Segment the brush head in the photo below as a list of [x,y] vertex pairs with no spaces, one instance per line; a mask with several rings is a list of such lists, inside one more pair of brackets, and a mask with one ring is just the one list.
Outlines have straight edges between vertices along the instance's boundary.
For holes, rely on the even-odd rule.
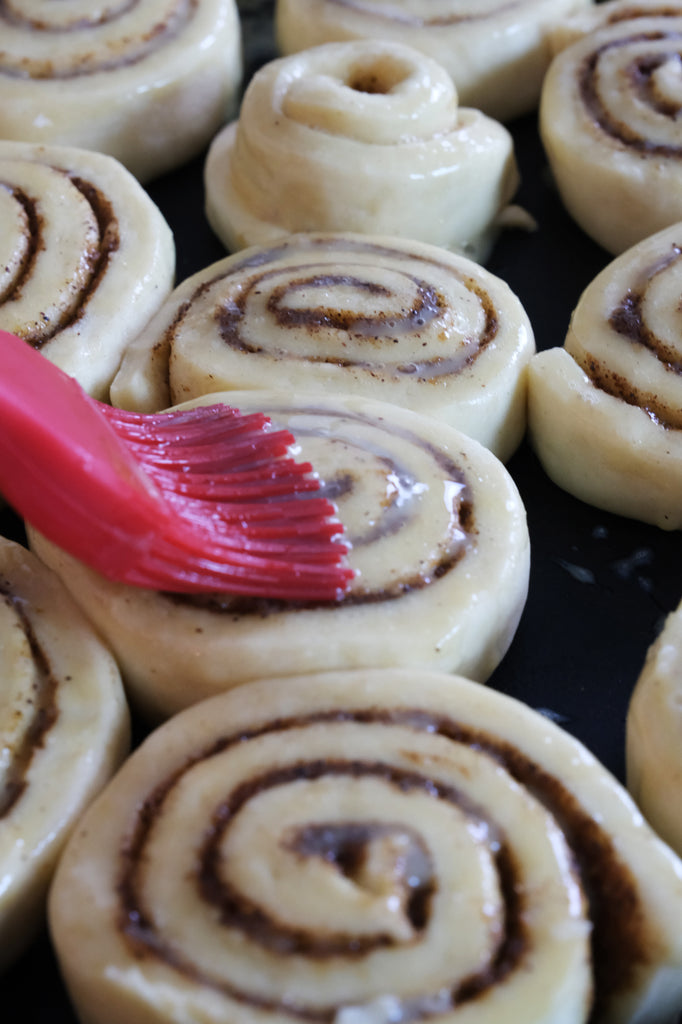
[[309,463],[297,462],[290,452],[295,438],[286,430],[273,430],[266,415],[243,415],[222,403],[144,416],[112,408],[89,397],[77,383],[22,340],[0,330],[3,373],[0,382],[0,491],[19,513],[50,540],[110,579],[143,587],[180,592],[225,592],[297,601],[337,600],[353,579],[334,506],[318,493],[320,482]]

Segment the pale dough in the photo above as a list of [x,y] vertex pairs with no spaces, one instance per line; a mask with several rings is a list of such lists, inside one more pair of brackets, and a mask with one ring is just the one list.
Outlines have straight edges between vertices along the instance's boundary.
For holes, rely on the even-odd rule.
[[0,947],[0,969],[6,968],[24,949],[43,923],[47,890],[66,839],[87,805],[118,767],[128,750],[128,714],[119,673],[114,659],[55,575],[22,546],[0,538],[0,658],[2,665],[2,689],[0,699]]
[[175,251],[173,235],[160,211],[133,176],[114,158],[80,149],[0,140],[0,328],[25,339],[80,383],[96,399],[108,400],[110,383],[118,369],[124,349],[138,335],[169,294],[174,283]]
[[205,167],[207,218],[229,251],[270,243],[288,233],[303,231],[342,231],[397,235],[456,249],[483,260],[495,236],[496,220],[516,191],[518,179],[511,135],[501,124],[475,110],[460,107],[451,78],[439,64],[409,46],[378,40],[357,41],[325,45],[268,63],[255,74],[246,90],[238,119],[221,131],[211,145]]
[[281,674],[309,673],[322,669],[393,665],[432,666],[486,680],[508,649],[526,601],[529,569],[529,542],[525,511],[516,487],[503,465],[485,448],[447,425],[389,404],[355,397],[290,396],[283,392],[248,391],[206,396],[199,402],[222,400],[244,411],[265,411],[275,425],[290,428],[302,459],[310,461],[322,480],[322,493],[336,502],[351,550],[348,560],[357,575],[341,601],[302,605],[234,598],[229,595],[188,598],[112,584],[33,533],[31,545],[58,574],[114,649],[132,698],[147,714],[167,716],[201,698],[266,675],[277,665]]
[[467,433],[506,461],[520,443],[526,427],[526,368],[535,348],[532,327],[520,302],[504,282],[469,259],[426,244],[389,237],[342,235],[294,235],[269,248],[251,248],[217,263],[185,280],[172,294],[136,342],[129,347],[110,392],[115,406],[149,412],[214,391],[269,387],[291,392],[358,393],[433,416]]
[[445,1024],[633,1024],[671,1023],[682,998],[682,862],[648,828],[625,791],[578,741],[520,702],[457,676],[412,669],[362,670],[294,678],[269,677],[197,705],[166,723],[137,750],[81,823],[60,865],[49,903],[52,937],[80,1019],[90,1024],[165,1024],[184,1021],[294,1024],[303,1019],[369,1024],[436,1017]]

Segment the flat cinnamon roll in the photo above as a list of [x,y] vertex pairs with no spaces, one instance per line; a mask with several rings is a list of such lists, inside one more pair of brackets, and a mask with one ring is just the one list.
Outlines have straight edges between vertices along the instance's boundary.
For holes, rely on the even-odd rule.
[[48,885],[65,840],[85,807],[118,767],[128,749],[128,716],[120,676],[113,658],[53,573],[21,546],[0,537],[0,649],[2,653],[2,687],[0,700],[0,970],[4,969],[26,946],[43,920]]
[[0,140],[0,327],[23,338],[76,379],[91,396],[108,401],[109,388],[127,344],[137,336],[171,291],[175,266],[173,235],[159,210],[132,175],[112,157],[67,147],[43,146]]
[[553,60],[543,86],[540,114],[541,137],[562,199],[569,213],[586,233],[609,252],[617,255],[641,240],[682,218],[682,147],[678,124],[682,107],[682,3],[653,0],[611,0],[596,7],[594,12],[572,21],[555,39],[557,46],[568,44]]
[[49,903],[52,935],[79,1017],[90,1024],[181,1020],[340,1024],[434,1020],[472,1024],[584,1024],[588,1019],[608,1024],[663,1024],[673,1019],[682,999],[682,863],[644,824],[626,792],[575,739],[517,701],[459,677],[407,670],[359,671],[252,683],[189,709],[161,727],[137,750],[82,821],[61,862]]
[[626,744],[627,786],[649,822],[665,841],[682,855],[682,707],[682,604],[667,616],[662,631],[650,648],[630,701],[627,718]]
[[413,46],[442,64],[454,80],[462,106],[478,108],[490,116],[504,121],[529,112],[537,106],[543,77],[550,59],[547,33],[558,19],[585,8],[592,0],[443,0],[428,4],[421,0],[394,0],[390,4],[382,0],[277,0],[275,11],[277,43],[282,53],[288,54],[328,42],[364,38],[383,38]]
[[239,117],[214,138],[205,164],[206,208],[210,223],[229,251],[272,242],[285,234],[302,231],[348,231],[414,238],[483,258],[493,239],[496,219],[512,197],[518,182],[511,135],[501,124],[474,110],[460,108],[451,78],[439,64],[409,46],[380,40],[359,40],[322,46],[268,63],[256,73],[246,90]]
[[199,402],[222,400],[243,411],[264,411],[276,426],[286,426],[293,433],[303,459],[311,462],[321,477],[322,493],[336,503],[351,549],[349,561],[356,574],[347,593],[337,602],[298,604],[215,595],[175,596],[110,583],[33,534],[33,548],[58,574],[113,648],[133,701],[148,716],[167,716],[201,698],[271,673],[274,665],[285,675],[359,666],[428,665],[486,680],[506,651],[519,621],[528,591],[529,545],[524,506],[507,470],[487,449],[442,423],[390,405],[347,395],[331,399],[307,394],[294,399],[283,392],[250,391],[207,396]]
[[80,147],[108,153],[123,162],[140,180],[148,180],[184,162],[200,152],[231,113],[242,73],[239,21],[235,0],[116,0],[94,5],[84,0],[72,0],[68,4],[39,0],[5,0],[0,6],[0,138]]
[[221,261],[189,278],[176,289],[137,342],[129,347],[110,393],[115,405],[149,412],[214,391],[271,387],[294,393],[307,391],[319,394],[360,393],[440,418],[480,441],[504,461],[515,451],[526,429],[526,367],[534,350],[533,331],[522,305],[505,283],[472,261],[439,248],[394,238],[354,235],[294,235],[269,248],[253,248]]
[[529,432],[544,468],[559,485],[582,500],[606,510],[670,529],[682,528],[682,382],[680,374],[682,351],[679,328],[679,298],[682,287],[682,224],[677,224],[638,244],[608,265],[585,290],[572,316],[564,349],[553,349],[534,355],[529,368]]

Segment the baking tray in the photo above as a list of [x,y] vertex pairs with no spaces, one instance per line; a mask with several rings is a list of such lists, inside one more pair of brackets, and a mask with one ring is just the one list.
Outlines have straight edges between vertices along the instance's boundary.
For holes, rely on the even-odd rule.
[[[624,734],[627,705],[648,648],[681,596],[682,532],[670,533],[599,511],[567,495],[547,478],[530,448],[524,443],[508,464],[523,497],[528,514],[532,556],[529,597],[511,649],[488,683],[546,713],[581,741],[620,779],[624,780]],[[539,139],[535,114],[511,123],[522,182],[516,199],[538,223],[535,231],[507,230],[498,241],[487,266],[506,281],[522,301],[531,320],[539,350],[563,344],[570,315],[584,287],[611,258],[576,227],[564,211],[553,186]],[[176,238],[178,282],[226,254],[204,218],[203,157],[151,184],[147,189],[170,223]],[[19,1014],[32,1024],[77,1024],[44,932],[20,961],[0,981],[0,1002],[5,1020]],[[269,0],[241,7],[247,79],[258,66],[275,55]],[[21,537],[20,524],[7,512],[0,514],[0,527],[6,535]]]

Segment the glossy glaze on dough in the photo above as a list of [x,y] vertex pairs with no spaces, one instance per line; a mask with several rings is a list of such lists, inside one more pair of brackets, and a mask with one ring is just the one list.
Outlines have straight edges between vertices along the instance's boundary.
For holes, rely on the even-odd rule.
[[378,40],[360,40],[323,46],[268,63],[255,74],[246,90],[238,120],[226,127],[212,143],[205,166],[206,208],[210,223],[229,251],[270,243],[288,233],[304,231],[348,231],[415,238],[484,259],[494,236],[496,219],[514,194],[518,181],[511,136],[502,125],[474,110],[460,107],[451,78],[439,64],[409,46]]
[[120,677],[115,661],[54,574],[24,548],[0,538],[0,660],[3,668],[0,706],[0,970],[13,961],[36,934],[42,922],[48,885],[67,836],[85,808],[120,764],[128,747],[128,716]]
[[361,38],[383,38],[414,46],[443,65],[454,80],[462,105],[482,110],[490,116],[505,121],[534,109],[539,97],[542,80],[550,59],[548,33],[556,21],[588,6],[592,0],[441,0],[435,4],[420,0],[284,0],[278,0],[275,10],[277,42],[282,53],[288,54],[327,42]]
[[40,0],[9,0],[0,7],[0,137],[44,144],[69,145],[109,153],[125,164],[140,180],[147,181],[187,161],[200,152],[232,112],[242,75],[241,41],[237,7],[234,0],[113,0],[105,4],[94,4],[87,0],[69,0],[68,4]]
[[682,606],[666,617],[661,633],[648,652],[628,708],[626,741],[627,785],[651,826],[682,856]]
[[395,406],[350,396],[289,398],[284,392],[227,392],[218,397],[244,411],[262,411],[294,434],[302,458],[311,462],[322,479],[322,492],[335,501],[352,549],[348,558],[357,575],[342,601],[305,605],[235,599],[228,595],[191,599],[111,584],[35,535],[32,546],[57,572],[115,650],[133,700],[149,714],[166,716],[201,698],[271,673],[274,665],[287,676],[327,669],[391,665],[432,666],[486,680],[500,661],[512,639],[526,599],[529,567],[529,543],[525,511],[515,485],[504,467],[488,450],[446,425]]
[[439,248],[394,238],[352,235],[296,235],[268,249],[253,248],[225,259],[192,276],[178,287],[127,354],[110,392],[115,406],[149,412],[214,391],[272,387],[289,392],[325,394],[354,393],[387,401],[438,418],[477,439],[504,461],[515,451],[526,429],[526,367],[535,349],[532,328],[520,302],[507,285],[472,261]]
[[109,386],[119,366],[124,349],[141,331],[169,294],[174,281],[175,251],[173,236],[160,211],[132,175],[112,157],[77,149],[0,140],[0,327],[25,339],[80,383],[91,396],[108,401]]
[[592,505],[669,529],[682,529],[682,382],[678,373],[682,351],[682,318],[679,299],[682,287],[682,224],[677,224],[638,244],[608,265],[585,290],[572,316],[564,348],[547,350],[533,357],[529,369],[529,428],[532,441],[546,471],[561,487]]
[[682,999],[682,864],[645,824],[626,792],[579,742],[519,702],[459,677],[415,670],[359,671],[251,683],[178,714],[138,749],[84,820],[61,863],[50,905],[51,932],[75,1004],[86,1024],[157,1024],[180,1021],[369,1024],[437,1019],[449,1024],[585,1024],[588,1018],[606,1024],[668,1024]]
[[682,104],[682,3],[676,2],[613,0],[570,22],[554,39],[556,47],[564,47],[552,62],[544,82],[540,110],[541,137],[564,204],[581,228],[609,253],[618,254],[652,234],[682,218],[682,142],[678,128]]

